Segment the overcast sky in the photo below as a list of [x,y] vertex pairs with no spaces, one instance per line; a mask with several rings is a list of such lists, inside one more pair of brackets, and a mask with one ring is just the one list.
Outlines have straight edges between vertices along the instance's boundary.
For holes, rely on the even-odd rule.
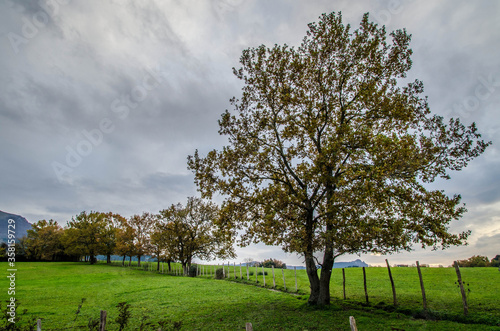
[[[404,28],[412,34],[413,66],[407,77],[423,80],[431,111],[447,117],[460,117],[464,123],[476,122],[485,139],[494,141],[484,154],[459,173],[452,173],[452,180],[433,183],[433,188],[445,189],[448,194],[461,193],[469,211],[461,220],[450,225],[453,232],[471,229],[470,245],[437,252],[417,249],[413,252],[389,256],[390,263],[433,263],[449,265],[452,261],[478,254],[491,258],[500,253],[500,169],[499,165],[500,115],[500,2],[491,0],[483,1],[327,1],[159,0],[154,1],[96,0],[62,0],[16,1],[0,0],[0,210],[24,216],[32,223],[42,219],[53,219],[63,225],[82,210],[111,211],[127,217],[146,211],[154,213],[197,193],[192,174],[186,167],[186,157],[199,148],[201,155],[214,148],[220,149],[227,140],[219,135],[217,121],[223,111],[230,107],[229,98],[240,95],[241,83],[232,73],[232,67],[237,67],[242,50],[249,47],[279,44],[299,45],[310,22],[317,21],[320,14],[342,11],[344,21],[357,28],[364,12],[369,12],[372,20],[385,25],[388,31]],[[270,257],[279,258],[290,264],[303,264],[300,258],[282,253],[279,248],[258,246],[238,250],[238,262],[249,257],[259,260]],[[383,264],[385,256],[362,255],[361,259],[371,264]],[[358,257],[346,255],[338,261],[348,261]]]

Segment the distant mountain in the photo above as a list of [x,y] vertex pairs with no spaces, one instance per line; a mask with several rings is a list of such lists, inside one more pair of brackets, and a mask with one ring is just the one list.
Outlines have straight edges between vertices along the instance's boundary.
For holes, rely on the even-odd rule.
[[9,228],[15,231],[15,236],[17,240],[27,235],[27,230],[31,229],[31,224],[25,218],[21,216],[0,211],[0,242],[8,242],[9,219],[13,219],[15,222],[15,229]]

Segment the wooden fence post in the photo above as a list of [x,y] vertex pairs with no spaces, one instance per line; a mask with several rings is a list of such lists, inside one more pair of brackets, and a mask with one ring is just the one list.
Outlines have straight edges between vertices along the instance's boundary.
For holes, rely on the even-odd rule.
[[262,266],[263,281],[264,288],[266,285],[266,280],[264,266]]
[[107,312],[105,310],[101,310],[100,315],[100,326],[99,330],[101,331],[105,331],[106,327],[106,322]]
[[350,316],[349,318],[351,331],[356,331],[359,329],[357,329],[355,320],[353,316]]
[[346,292],[345,287],[346,283],[345,278],[345,270],[346,269],[342,268],[343,282],[343,299],[346,300]]
[[273,282],[273,288],[277,288],[276,287],[275,279],[274,266],[272,266],[272,270]]
[[363,267],[363,273],[364,283],[364,287],[366,303],[368,304],[369,302],[368,294],[367,289],[367,283],[365,267]]
[[246,323],[246,324],[245,328],[246,326],[246,331],[253,331],[253,328],[251,323]]
[[236,272],[236,265],[234,261],[233,263],[233,268],[234,274],[234,278],[237,279]]
[[284,268],[280,269],[282,270],[282,275],[283,279],[284,289],[286,292],[286,285],[285,281]]
[[427,310],[427,305],[426,296],[425,292],[423,279],[420,267],[419,261],[416,261],[416,264],[419,277],[423,301],[423,306],[424,310]]
[[294,292],[298,292],[297,276],[297,274],[296,267],[294,267],[295,281],[295,285],[296,291]]
[[41,319],[38,319],[37,322],[37,331],[41,331],[42,329],[42,324]]
[[397,302],[396,293],[394,282],[391,271],[389,263],[387,259],[385,260],[387,265],[389,276],[391,283],[393,295],[393,300],[394,306],[397,306]]
[[247,279],[248,282],[249,280],[249,270],[248,261],[246,264]]
[[256,282],[257,284],[258,282],[258,267],[256,263],[255,268]]
[[240,279],[244,279],[242,277],[242,264],[240,261]]
[[468,307],[465,290],[463,286],[463,283],[459,266],[457,261],[455,261],[454,264],[457,276],[460,289],[461,290],[462,300],[464,308],[464,315],[467,315],[468,313]]

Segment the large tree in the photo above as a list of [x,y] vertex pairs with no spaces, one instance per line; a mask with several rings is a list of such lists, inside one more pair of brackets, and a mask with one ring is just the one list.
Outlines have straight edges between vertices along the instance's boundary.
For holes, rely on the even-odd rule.
[[180,203],[171,206],[170,208],[160,211],[159,217],[164,224],[163,229],[163,235],[166,251],[168,251],[170,256],[181,262],[183,269],[187,272],[194,258],[209,260],[216,257],[223,258],[234,257],[233,238],[233,232],[219,229],[214,223],[218,216],[219,209],[217,205],[199,198],[190,197],[185,207]]
[[[341,13],[322,14],[318,23],[311,23],[300,47],[279,46],[245,49],[240,59],[241,68],[232,70],[244,84],[241,99],[231,99],[234,111],[226,111],[219,120],[220,134],[228,136],[229,144],[220,151],[214,150],[202,158],[198,152],[188,158],[188,166],[195,172],[195,181],[206,199],[218,192],[225,197],[220,224],[235,229],[246,229],[240,244],[262,241],[267,244],[281,245],[285,251],[299,253],[304,256],[311,289],[309,304],[329,304],[331,272],[335,258],[343,254],[372,252],[387,253],[411,249],[413,243],[436,248],[464,244],[469,232],[451,234],[448,227],[450,222],[460,218],[465,211],[459,196],[448,196],[442,191],[430,189],[425,185],[439,177],[449,178],[449,170],[460,170],[485,150],[489,143],[482,141],[474,123],[466,128],[457,118],[445,123],[442,117],[432,114],[423,93],[423,83],[417,80],[400,88],[400,81],[411,67],[410,35],[404,30],[393,31],[388,37],[384,27],[379,27],[365,14],[357,31],[343,24]],[[317,263],[322,266],[319,278],[316,267]]]

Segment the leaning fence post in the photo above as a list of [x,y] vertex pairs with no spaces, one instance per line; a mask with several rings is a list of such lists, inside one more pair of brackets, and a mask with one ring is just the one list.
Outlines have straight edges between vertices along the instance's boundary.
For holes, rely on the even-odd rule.
[[42,329],[41,324],[42,326],[41,319],[38,319],[37,322],[37,331],[41,331]]
[[456,262],[455,260],[454,265],[458,279],[459,286],[461,291],[462,298],[464,309],[464,315],[467,315],[468,313],[468,307],[465,290],[463,286],[463,283],[459,266],[457,260]]
[[423,301],[423,306],[424,310],[427,310],[427,305],[426,296],[425,292],[423,279],[420,267],[419,261],[416,261],[416,264],[419,277]]
[[276,288],[275,275],[274,270],[274,266],[272,266],[273,283],[273,288]]
[[391,271],[389,263],[387,259],[386,258],[386,262],[388,270],[389,276],[391,283],[393,295],[393,298],[394,306],[397,306],[396,292],[394,282]]
[[107,312],[105,310],[101,310],[100,315],[100,326],[99,330],[101,331],[105,331],[106,326],[106,322]]
[[353,316],[350,316],[349,318],[351,331],[356,331],[359,329],[357,329],[355,320]]

